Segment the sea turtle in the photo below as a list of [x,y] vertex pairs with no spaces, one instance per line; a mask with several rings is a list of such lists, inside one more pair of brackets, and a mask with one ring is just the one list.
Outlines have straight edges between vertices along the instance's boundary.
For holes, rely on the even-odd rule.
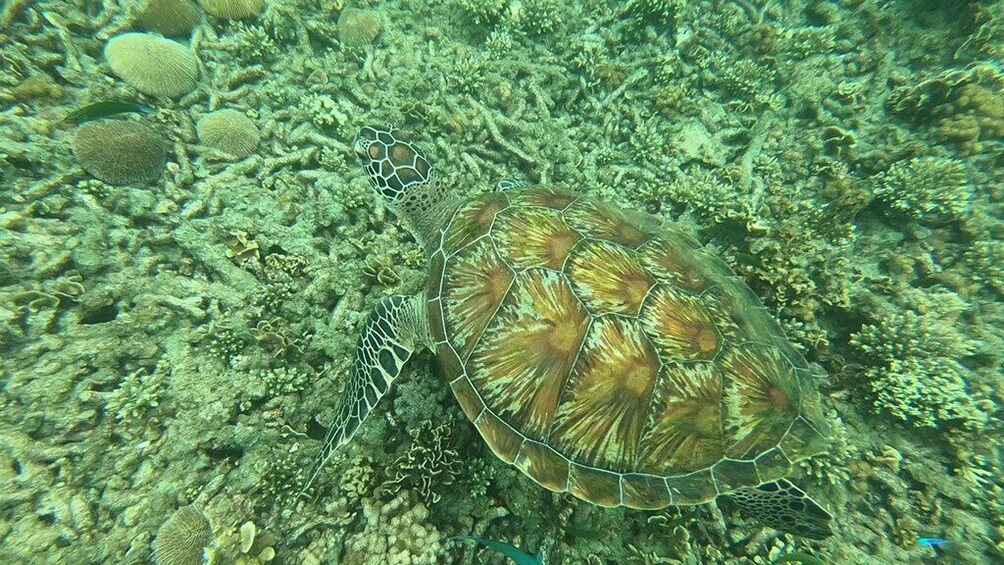
[[830,515],[785,478],[795,462],[825,450],[828,432],[809,367],[756,296],[721,260],[703,250],[695,240],[645,214],[624,210],[562,188],[509,183],[463,203],[437,180],[432,165],[415,146],[394,128],[363,127],[354,145],[373,187],[407,219],[426,248],[430,266],[427,287],[415,296],[391,296],[380,303],[364,325],[353,365],[321,453],[308,477],[308,486],[335,450],[348,441],[418,348],[426,347],[437,355],[459,404],[495,454],[546,488],[600,505],[650,509],[704,503],[727,494],[741,510],[777,529],[816,539],[830,535]]

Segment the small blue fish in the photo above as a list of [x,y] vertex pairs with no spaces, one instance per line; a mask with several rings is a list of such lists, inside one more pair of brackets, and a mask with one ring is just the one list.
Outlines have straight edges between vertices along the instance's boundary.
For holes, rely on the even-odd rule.
[[932,547],[938,547],[944,545],[950,544],[952,541],[940,538],[936,538],[920,537],[917,542],[921,545]]
[[542,551],[538,551],[537,555],[533,556],[507,543],[491,540],[487,540],[473,536],[464,535],[447,538],[448,540],[463,541],[472,541],[498,551],[510,559],[517,565],[542,565],[544,562]]

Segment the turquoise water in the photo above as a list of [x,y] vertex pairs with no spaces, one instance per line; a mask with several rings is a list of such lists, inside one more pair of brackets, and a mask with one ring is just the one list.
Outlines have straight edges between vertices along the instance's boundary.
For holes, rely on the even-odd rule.
[[[1001,434],[1004,266],[1004,3],[920,0],[764,1],[439,0],[435,1],[189,0],[7,0],[0,9],[0,531],[0,563],[510,563],[490,547],[445,538],[470,535],[511,544],[550,563],[768,564],[798,551],[828,563],[1004,563],[1004,457]],[[489,192],[503,179],[562,186],[676,224],[726,261],[756,294],[812,367],[831,432],[828,453],[800,462],[789,476],[833,515],[833,537],[817,542],[762,527],[727,501],[649,511],[600,507],[546,490],[495,456],[460,409],[434,356],[418,352],[349,444],[337,452],[298,499],[336,409],[364,319],[384,297],[422,291],[427,277],[425,251],[398,215],[371,191],[352,148],[361,125],[391,123],[402,129],[428,155],[441,185],[462,199]]]

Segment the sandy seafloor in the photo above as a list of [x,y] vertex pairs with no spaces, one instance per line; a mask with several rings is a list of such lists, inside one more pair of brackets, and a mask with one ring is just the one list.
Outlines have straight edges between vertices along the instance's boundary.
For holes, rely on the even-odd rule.
[[[102,53],[108,39],[123,32],[165,28],[191,4],[170,0],[145,13],[130,0],[7,0],[0,16],[0,563],[150,563],[156,532],[178,509],[193,504],[213,525],[164,536],[159,563],[199,563],[204,540],[219,563],[506,563],[499,554],[442,538],[467,533],[544,551],[548,563],[766,564],[796,550],[813,554],[828,564],[1004,563],[1004,483],[1001,362],[1004,349],[1004,142],[1004,2],[932,0],[475,1],[269,0],[260,13],[240,21],[207,15],[174,34],[198,58],[199,80],[189,92],[169,97],[144,95],[112,70]],[[650,512],[600,508],[546,491],[494,457],[465,419],[430,355],[417,356],[350,445],[326,467],[307,501],[294,499],[330,419],[362,319],[383,296],[421,289],[425,258],[404,225],[371,193],[350,149],[357,130],[369,123],[400,125],[429,153],[446,185],[465,195],[490,191],[501,178],[560,184],[682,225],[726,259],[760,297],[819,372],[819,385],[835,429],[831,453],[805,462],[793,478],[834,513],[835,535],[826,541],[795,540],[744,519],[726,504]],[[104,183],[73,152],[77,126],[63,120],[74,109],[106,99],[144,104],[154,111],[106,118],[144,123],[167,145],[167,163],[151,182]],[[220,108],[236,110],[254,122],[224,139],[261,140],[247,157],[228,156],[197,135],[195,123]],[[215,12],[255,8],[256,0],[214,0]],[[150,156],[141,152],[109,156],[111,167]],[[918,543],[920,536],[949,540],[937,549]],[[346,8],[370,10],[341,20]]]

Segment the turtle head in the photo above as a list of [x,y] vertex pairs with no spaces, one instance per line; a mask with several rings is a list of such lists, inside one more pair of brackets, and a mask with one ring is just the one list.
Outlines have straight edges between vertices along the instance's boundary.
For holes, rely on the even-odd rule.
[[423,242],[439,244],[438,230],[443,227],[457,207],[455,199],[442,188],[436,179],[433,167],[413,143],[407,140],[400,130],[390,126],[364,126],[356,138],[354,148],[373,188],[393,205],[409,222]]
[[428,161],[415,146],[405,138],[401,131],[391,126],[377,127],[364,125],[356,139],[354,148],[368,177],[373,188],[390,201],[397,204],[413,188],[430,184],[433,179],[434,171]]

